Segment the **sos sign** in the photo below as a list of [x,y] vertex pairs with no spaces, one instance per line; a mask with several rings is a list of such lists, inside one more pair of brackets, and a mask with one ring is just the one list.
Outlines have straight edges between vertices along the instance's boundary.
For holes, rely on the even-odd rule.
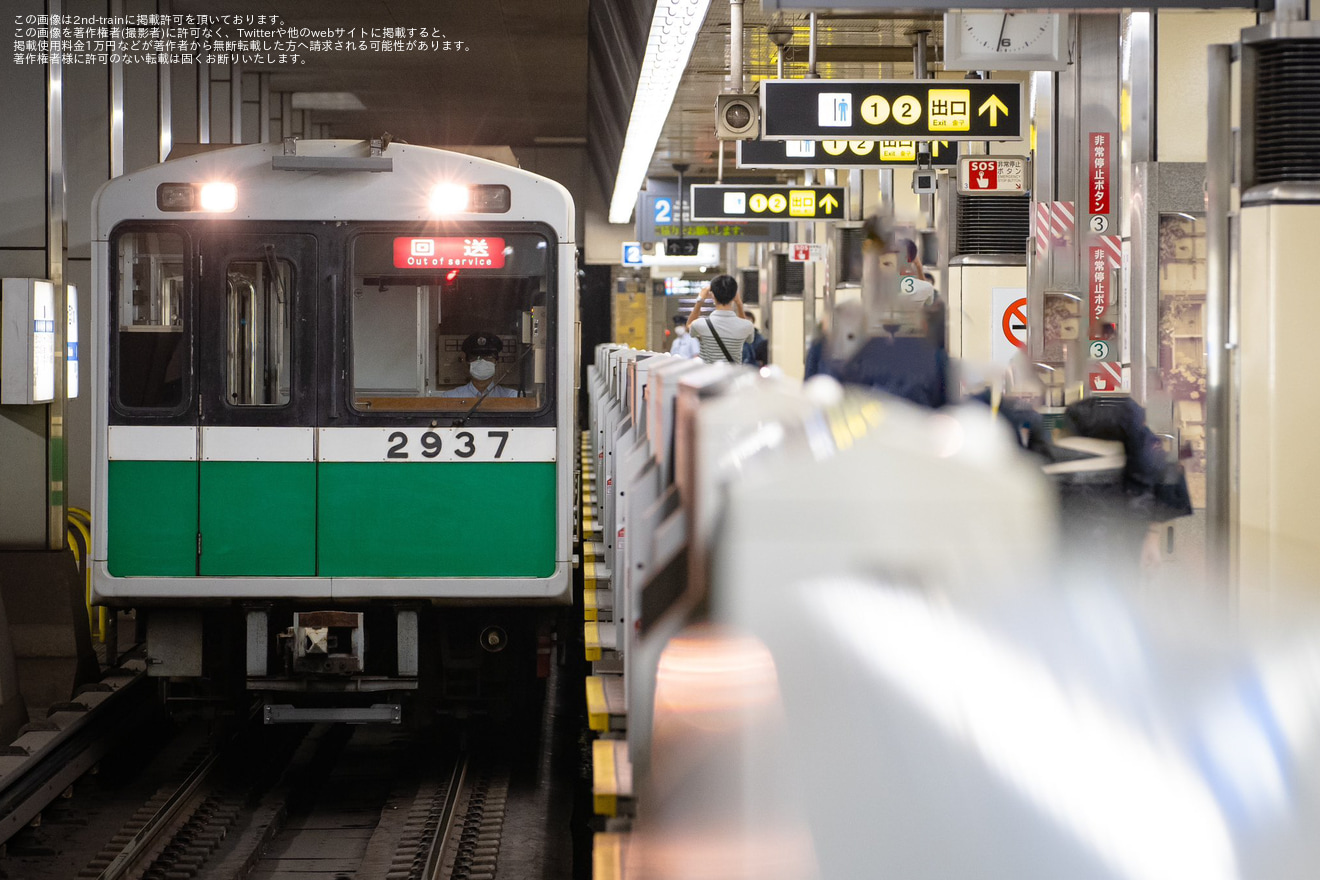
[[958,172],[958,189],[961,194],[1024,195],[1030,191],[1030,161],[1027,157],[987,156],[969,157],[960,157]]

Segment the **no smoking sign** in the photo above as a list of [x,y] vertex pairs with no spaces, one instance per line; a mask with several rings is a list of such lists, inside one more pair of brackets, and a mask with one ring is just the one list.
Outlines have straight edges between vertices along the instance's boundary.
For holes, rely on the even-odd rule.
[[1028,331],[1026,291],[1020,288],[993,288],[991,292],[991,358],[995,363],[1008,364],[1017,353],[1027,347]]

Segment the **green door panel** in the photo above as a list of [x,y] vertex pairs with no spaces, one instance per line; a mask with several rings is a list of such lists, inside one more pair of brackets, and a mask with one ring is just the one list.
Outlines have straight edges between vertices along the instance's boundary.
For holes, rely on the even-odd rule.
[[257,462],[203,461],[200,467],[202,552],[199,569],[205,576],[310,576],[316,574],[316,465],[311,462]]
[[402,577],[549,577],[556,565],[555,463],[549,462],[434,463],[430,462],[382,463],[320,463],[319,468],[319,573],[323,576]]
[[118,577],[145,576],[195,576],[197,561],[198,464],[194,461],[135,461],[113,460],[108,463],[107,559],[110,573]]

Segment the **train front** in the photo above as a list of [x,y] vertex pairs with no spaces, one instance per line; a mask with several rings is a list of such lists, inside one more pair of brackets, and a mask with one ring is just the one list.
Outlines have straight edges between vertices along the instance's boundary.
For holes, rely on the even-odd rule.
[[551,181],[493,162],[421,147],[326,141],[236,147],[169,162],[107,183],[94,205],[98,324],[95,478],[98,534],[94,601],[137,608],[153,672],[182,697],[265,692],[268,721],[323,719],[396,721],[409,698],[428,706],[505,704],[535,672],[537,640],[546,633],[547,610],[570,601],[572,360],[576,310],[572,203],[564,189]]

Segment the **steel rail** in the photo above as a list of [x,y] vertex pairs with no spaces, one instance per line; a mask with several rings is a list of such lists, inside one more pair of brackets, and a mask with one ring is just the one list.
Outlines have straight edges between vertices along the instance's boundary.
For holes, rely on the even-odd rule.
[[211,773],[220,757],[220,751],[217,747],[188,776],[180,786],[132,838],[99,875],[98,880],[121,880],[146,865],[139,864],[150,852],[154,843],[171,828]]
[[422,876],[427,880],[444,880],[442,873],[444,863],[443,856],[451,844],[458,816],[458,805],[462,797],[463,789],[467,782],[470,760],[469,756],[461,755],[455,764],[447,791],[445,808],[437,825],[437,830],[427,857],[425,869]]

